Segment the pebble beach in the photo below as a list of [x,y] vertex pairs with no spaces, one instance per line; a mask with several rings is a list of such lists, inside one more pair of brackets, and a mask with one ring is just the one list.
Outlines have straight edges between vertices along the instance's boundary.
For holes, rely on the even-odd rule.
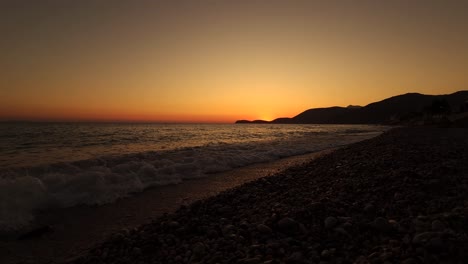
[[377,137],[350,145],[301,165],[294,166],[271,176],[259,179],[225,191],[215,196],[179,208],[176,212],[164,215],[148,224],[115,233],[108,239],[85,254],[69,260],[70,263],[281,263],[465,263],[468,259],[468,130],[459,128],[439,128],[419,127],[415,128],[395,128]]

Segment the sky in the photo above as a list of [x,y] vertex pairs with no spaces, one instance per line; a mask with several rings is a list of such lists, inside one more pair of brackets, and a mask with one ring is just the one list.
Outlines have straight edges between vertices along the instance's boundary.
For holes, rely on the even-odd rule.
[[403,93],[446,94],[468,88],[468,1],[394,0],[345,1],[245,0],[230,1],[216,0],[164,1],[122,0],[40,0],[2,0],[0,6],[0,120],[139,121],[184,122],[233,122],[238,119],[273,119],[277,117],[292,117],[309,108],[354,105],[364,105]]

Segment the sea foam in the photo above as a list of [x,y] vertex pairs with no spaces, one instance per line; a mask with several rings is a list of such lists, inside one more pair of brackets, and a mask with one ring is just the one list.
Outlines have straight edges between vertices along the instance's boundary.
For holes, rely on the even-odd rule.
[[373,131],[345,132],[340,134],[334,133],[307,133],[300,137],[288,138],[281,140],[273,140],[227,144],[228,143],[211,143],[196,147],[184,147],[176,149],[152,151],[121,155],[108,156],[71,162],[65,162],[26,168],[6,169],[0,172],[0,232],[14,232],[28,226],[34,220],[34,216],[37,212],[53,208],[64,208],[80,204],[93,205],[99,205],[113,202],[118,199],[142,191],[146,188],[172,184],[178,184],[187,179],[194,179],[208,176],[212,174],[256,163],[273,161],[280,158],[303,154],[339,146],[372,137],[381,132]]

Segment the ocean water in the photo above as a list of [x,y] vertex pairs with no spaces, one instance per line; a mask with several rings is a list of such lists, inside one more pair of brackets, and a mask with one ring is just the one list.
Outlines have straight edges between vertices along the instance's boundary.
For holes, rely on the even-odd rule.
[[380,126],[356,125],[264,125],[242,124],[152,124],[64,123],[2,123],[0,127],[0,232],[9,232],[23,228],[33,221],[35,214],[41,210],[68,207],[80,204],[105,204],[151,187],[172,184],[178,184],[187,179],[207,177],[216,173],[256,163],[273,161],[281,158],[313,152],[344,145],[376,136],[388,128]]

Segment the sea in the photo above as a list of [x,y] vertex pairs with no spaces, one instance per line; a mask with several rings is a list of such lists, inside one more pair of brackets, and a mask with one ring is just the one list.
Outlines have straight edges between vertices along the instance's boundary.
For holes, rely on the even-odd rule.
[[217,173],[257,163],[271,162],[282,158],[310,153],[341,146],[377,136],[388,128],[383,126],[365,125],[222,124],[167,124],[143,123],[33,123],[0,123],[0,233],[18,230],[30,224],[34,219],[35,214],[51,209],[64,208],[82,204],[97,205],[114,202],[118,199],[143,191],[148,188],[172,184],[182,184],[186,180],[213,176]]

